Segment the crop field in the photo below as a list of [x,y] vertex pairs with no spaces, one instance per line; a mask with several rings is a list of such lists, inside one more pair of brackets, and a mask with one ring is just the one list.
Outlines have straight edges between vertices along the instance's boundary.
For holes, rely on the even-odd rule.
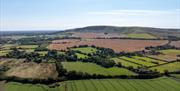
[[[24,78],[31,78],[35,79],[37,78],[41,79],[56,78],[58,74],[56,70],[56,68],[54,64],[52,63],[41,63],[39,64],[31,62],[32,63],[18,63],[16,66],[14,62],[13,65],[15,66],[10,66],[12,67],[3,74],[6,76],[14,76]],[[4,63],[1,65],[5,64],[7,63]]]
[[146,66],[152,66],[156,65],[156,64],[145,61],[144,61],[137,59],[127,57],[123,56],[124,57],[120,57],[121,59],[131,62],[135,63]]
[[96,48],[88,47],[83,47],[81,48],[71,48],[71,50],[79,51],[83,53],[90,54],[88,53],[92,54],[90,53],[94,53],[98,50]]
[[77,62],[62,62],[63,66],[67,71],[71,71],[84,72],[91,74],[95,74],[108,75],[113,75],[111,76],[120,75],[134,75],[136,74],[128,70],[127,69],[114,67],[110,68],[105,68],[100,66],[93,63],[89,63]]
[[[102,47],[109,48],[113,49],[115,52],[120,52],[122,51],[131,52],[143,50],[145,47],[150,46],[156,46],[165,44],[169,41],[165,40],[138,40],[122,39],[95,39],[88,41],[81,40],[75,39],[66,39],[64,40],[56,40],[52,41],[52,42],[48,47],[49,49],[62,50],[67,50],[68,47],[71,47],[81,45],[90,45],[88,46],[94,45],[98,47]],[[135,44],[137,45],[134,45]]]
[[80,59],[88,58],[88,56],[84,54],[78,53],[75,54],[79,60]]
[[171,61],[175,61],[176,59],[180,59],[180,57],[176,56],[179,55],[180,55],[180,50],[168,49],[169,50],[164,50],[158,51],[163,54],[155,55],[149,55],[149,57],[150,57],[163,60],[170,62]]
[[162,73],[166,70],[170,71],[168,72],[180,71],[180,62],[172,62],[174,63],[170,63],[163,65],[149,68],[152,70],[156,69],[158,71]]
[[113,59],[116,63],[120,62],[123,66],[128,67],[132,66],[133,68],[137,68],[138,66],[142,66],[137,64],[121,59],[117,58],[112,58],[112,61]]
[[156,37],[149,34],[128,34],[127,37],[130,38],[142,38],[151,39],[155,39]]
[[137,56],[133,56],[133,58],[140,60],[147,61],[145,62],[155,63],[155,62],[159,64],[163,64],[166,63],[166,62],[158,60],[152,59],[153,58],[143,57]]
[[180,41],[172,41],[170,45],[172,45],[176,47],[180,47]]
[[55,87],[56,88],[51,88],[46,85],[38,84],[32,85],[34,84],[24,84],[13,82],[5,83],[4,89],[6,90],[4,91],[180,91],[180,82],[174,80],[166,77],[161,77],[163,78],[159,78],[147,80],[131,79],[132,80],[124,79],[105,79],[87,80],[67,81],[59,83],[59,86]]

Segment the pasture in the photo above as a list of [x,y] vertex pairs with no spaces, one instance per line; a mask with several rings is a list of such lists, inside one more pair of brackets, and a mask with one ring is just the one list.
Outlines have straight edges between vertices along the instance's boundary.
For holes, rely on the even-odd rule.
[[131,62],[141,65],[145,66],[149,67],[147,66],[152,66],[156,65],[156,64],[149,62],[141,60],[128,57],[122,56],[124,57],[118,57],[121,59]]
[[137,64],[121,59],[117,58],[112,58],[112,61],[113,59],[116,63],[116,65],[119,61],[122,65],[123,66],[128,67],[132,66],[130,67],[137,68],[138,66],[142,66]]
[[84,54],[79,53],[75,53],[75,54],[79,60],[80,59],[88,58],[88,56]]
[[146,57],[135,56],[131,57],[138,60],[142,60],[147,62],[154,63],[162,64],[166,63],[166,62],[159,60],[154,59]]
[[100,66],[93,63],[89,63],[77,62],[62,62],[63,66],[67,71],[71,71],[84,72],[91,74],[95,74],[106,75],[116,76],[117,74],[117,76],[122,75],[134,75],[136,74],[128,70],[127,69],[114,67],[110,68],[105,68]]
[[144,33],[140,34],[128,34],[127,37],[130,38],[140,38],[151,39],[155,39],[156,37],[152,35]]
[[79,48],[72,48],[70,49],[76,51],[80,51],[80,52],[88,54],[94,53],[98,50],[96,48],[88,47],[81,47]]
[[93,79],[87,80],[80,80],[74,81],[76,80],[68,81],[67,81],[59,83],[59,86],[57,86],[53,88],[48,87],[47,85],[37,84],[24,84],[13,82],[5,83],[4,89],[6,90],[4,91],[180,91],[180,82],[174,80],[166,77],[162,77],[162,78],[151,79],[147,80],[131,79],[99,79],[91,80]]
[[180,62],[172,62],[174,63],[170,63],[158,66],[153,67],[149,68],[152,70],[156,70],[155,69],[160,72],[162,73],[166,70],[170,71],[168,72],[180,71]]

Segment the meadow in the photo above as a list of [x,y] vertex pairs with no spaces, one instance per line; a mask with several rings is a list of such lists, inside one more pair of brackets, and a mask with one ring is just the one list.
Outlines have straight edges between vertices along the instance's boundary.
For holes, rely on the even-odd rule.
[[127,37],[130,38],[139,38],[152,39],[156,39],[156,37],[152,35],[144,33],[140,34],[128,34]]
[[101,79],[79,80],[75,80],[67,81],[59,83],[58,82],[59,86],[54,87],[40,84],[24,84],[15,82],[11,82],[5,83],[4,89],[6,90],[4,91],[180,91],[180,82],[177,81],[170,78],[164,77],[159,78],[146,80],[134,79]]
[[95,74],[106,75],[116,76],[123,75],[134,75],[136,74],[126,69],[122,68],[113,67],[109,68],[105,68],[93,63],[89,63],[77,62],[62,62],[63,66],[67,71],[71,71],[84,72],[91,74]]
[[98,50],[96,48],[88,47],[81,47],[79,48],[71,48],[71,50],[78,51],[79,51],[86,54],[93,53],[94,53]]
[[153,67],[149,68],[152,70],[156,70],[155,69],[160,72],[162,73],[166,70],[168,70],[170,72],[180,71],[180,62],[173,62],[171,63],[170,63],[158,66]]

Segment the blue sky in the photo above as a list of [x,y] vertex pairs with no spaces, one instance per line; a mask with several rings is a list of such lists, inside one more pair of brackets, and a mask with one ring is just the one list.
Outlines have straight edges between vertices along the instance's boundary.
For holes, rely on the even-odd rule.
[[97,25],[103,25],[126,26],[144,26],[149,27],[172,28],[180,28],[180,0],[0,0],[0,29],[5,31],[8,30],[58,30],[71,28],[88,26]]

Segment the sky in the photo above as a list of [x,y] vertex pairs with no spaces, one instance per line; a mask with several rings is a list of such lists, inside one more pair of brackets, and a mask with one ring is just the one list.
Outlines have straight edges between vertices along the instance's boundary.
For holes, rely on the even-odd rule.
[[97,25],[123,26],[140,26],[147,27],[170,28],[180,28],[180,0],[0,0],[0,31],[27,30],[61,30],[65,29],[81,27]]

